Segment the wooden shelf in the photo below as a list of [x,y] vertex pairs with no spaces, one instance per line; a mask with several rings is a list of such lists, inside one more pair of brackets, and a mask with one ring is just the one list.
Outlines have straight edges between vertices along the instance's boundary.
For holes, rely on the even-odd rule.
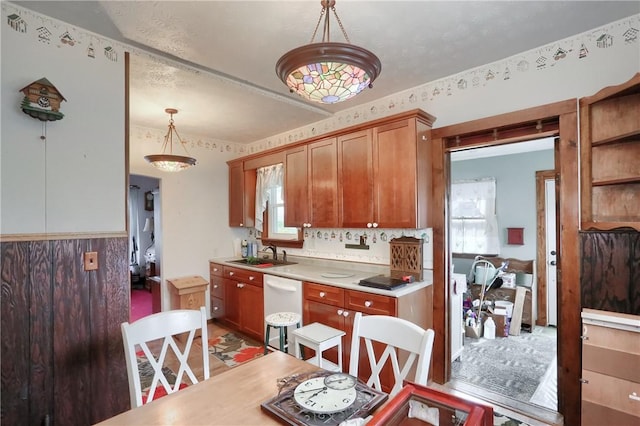
[[640,166],[638,160],[640,156],[640,72],[627,82],[618,86],[605,88],[594,95],[580,100],[581,135],[581,229],[606,230],[629,227],[640,231]]

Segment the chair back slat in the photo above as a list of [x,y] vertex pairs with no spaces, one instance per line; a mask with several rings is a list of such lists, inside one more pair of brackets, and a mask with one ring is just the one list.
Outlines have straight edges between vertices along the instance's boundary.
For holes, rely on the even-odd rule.
[[[360,341],[364,340],[368,359],[371,370],[371,376],[366,380],[367,385],[382,391],[380,375],[384,366],[390,363],[393,372],[394,382],[390,395],[394,395],[400,391],[412,368],[416,363],[416,371],[414,382],[421,385],[427,384],[430,363],[435,333],[430,329],[426,330],[406,320],[395,317],[380,315],[373,315],[365,316],[360,313],[356,313],[354,318],[349,373],[354,376],[358,376],[358,370],[360,347]],[[386,345],[378,359],[375,355],[373,342],[378,342]],[[398,350],[408,351],[408,355],[402,366],[398,357]]]
[[[124,322],[121,326],[129,384],[130,398],[132,408],[138,407],[153,400],[156,390],[161,386],[168,395],[180,390],[185,374],[193,384],[198,383],[198,379],[194,373],[188,361],[196,336],[196,332],[200,332],[202,351],[203,379],[208,379],[210,375],[209,365],[207,321],[205,306],[198,310],[174,310],[157,313],[140,319],[132,323]],[[153,375],[147,397],[143,400],[137,348],[141,350],[153,371]],[[172,386],[165,374],[167,357],[170,348],[178,363],[178,369],[175,373],[175,382]],[[148,344],[153,341],[156,346],[161,340],[162,345],[159,353],[154,355]],[[184,339],[184,344],[181,349],[181,344]]]

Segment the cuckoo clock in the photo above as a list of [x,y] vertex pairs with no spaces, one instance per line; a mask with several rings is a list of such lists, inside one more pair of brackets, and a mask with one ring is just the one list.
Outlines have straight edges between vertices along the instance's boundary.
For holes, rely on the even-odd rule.
[[32,83],[20,90],[25,96],[22,102],[21,107],[22,111],[27,114],[42,121],[54,121],[62,119],[65,116],[59,110],[61,102],[66,100],[53,84],[50,83],[45,77]]

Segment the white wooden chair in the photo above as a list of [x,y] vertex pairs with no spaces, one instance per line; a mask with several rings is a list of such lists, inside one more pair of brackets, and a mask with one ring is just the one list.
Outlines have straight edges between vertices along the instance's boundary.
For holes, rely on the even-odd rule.
[[[193,384],[199,382],[188,363],[188,359],[197,330],[201,331],[204,380],[208,379],[210,375],[209,368],[207,317],[205,307],[201,307],[200,310],[176,310],[160,312],[140,319],[132,323],[125,322],[121,324],[130,393],[131,407],[135,408],[152,401],[157,387],[160,383],[168,395],[179,390],[185,372]],[[141,348],[153,369],[153,377],[146,400],[143,403],[141,382],[136,353],[136,347]],[[171,385],[162,370],[170,347],[179,361],[179,368],[176,374],[175,385]],[[148,343],[162,339],[162,345],[160,353],[156,359],[149,348]],[[182,351],[174,339],[179,335],[185,335],[188,334]]]
[[[364,338],[372,374],[367,381],[367,385],[381,391],[380,374],[387,361],[391,361],[395,383],[389,395],[393,396],[403,388],[403,382],[417,359],[414,383],[421,385],[426,385],[428,376],[435,333],[430,329],[426,330],[406,320],[395,317],[380,315],[372,315],[364,316],[358,312],[354,317],[350,358],[349,374],[358,377],[360,342]],[[377,360],[373,348],[373,342],[379,342],[387,345]],[[398,349],[408,352],[406,361],[402,367],[398,356]]]

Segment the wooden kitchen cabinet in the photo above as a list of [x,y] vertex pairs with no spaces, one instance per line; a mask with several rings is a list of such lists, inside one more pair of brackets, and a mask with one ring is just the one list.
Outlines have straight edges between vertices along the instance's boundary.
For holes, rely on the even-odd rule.
[[429,226],[428,214],[431,186],[431,160],[429,138],[430,129],[434,119],[426,114],[424,117],[414,117],[375,127],[373,131],[374,153],[373,157],[375,178],[374,192],[375,196],[374,210],[375,220],[379,227],[388,228],[425,228]]
[[222,283],[224,295],[224,312],[221,320],[227,325],[242,333],[246,334],[260,341],[263,339],[264,323],[263,274],[256,272],[228,266],[223,266],[223,274]]
[[224,293],[224,283],[223,266],[219,264],[210,263],[210,296],[211,318],[216,319],[224,317],[224,302],[225,298]]
[[285,206],[284,219],[285,226],[303,228],[311,221],[310,214],[308,182],[307,151],[307,145],[302,145],[285,151],[284,199]]
[[228,163],[229,169],[229,226],[236,227],[253,227],[255,223],[255,210],[256,170],[244,170],[244,161],[234,161]]
[[[345,371],[349,368],[353,321],[354,313],[359,312],[369,315],[386,315],[395,316],[409,320],[424,328],[432,328],[432,287],[426,287],[413,293],[398,298],[361,291],[341,288],[323,284],[304,282],[303,295],[304,299],[303,316],[303,324],[318,322],[340,330],[344,331],[342,360]],[[365,345],[361,345],[359,369],[360,378],[366,380],[370,374]],[[383,369],[381,376],[383,388],[388,392],[393,385],[393,373],[389,365]],[[337,350],[333,348],[323,352],[323,356],[332,362],[337,363]],[[374,349],[377,353],[383,349],[381,345],[374,345]],[[305,349],[305,355],[312,356],[312,352],[308,355]]]
[[581,153],[581,228],[585,230],[609,230],[628,226],[640,232],[640,132],[640,72],[627,82],[618,86],[604,88],[593,96],[580,99]]
[[294,148],[285,152],[285,226],[300,227],[330,228],[338,226],[338,208],[337,191],[338,185],[336,147],[336,138],[330,138]]
[[256,167],[284,162],[285,168],[284,186],[285,226],[301,228],[377,228],[426,228],[430,226],[428,216],[432,183],[431,171],[430,134],[435,117],[421,110],[417,109],[338,130],[284,147],[277,148],[229,162],[229,206],[230,226],[254,226],[254,220],[251,216],[255,207]]
[[378,125],[371,128],[343,135],[338,137],[338,164],[340,220],[340,226],[347,228],[359,227],[378,228],[423,228],[428,226],[428,211],[431,182],[431,161],[428,137],[434,118],[425,113]]
[[640,342],[640,316],[590,309],[583,309],[582,316],[583,327],[582,340],[582,392],[581,417],[583,426],[610,424],[614,425],[640,425]]
[[372,129],[368,129],[338,137],[337,146],[338,181],[340,182],[338,194],[340,226],[344,228],[364,228],[369,224],[371,228],[377,220],[374,214],[374,205],[375,201],[374,192],[373,147]]

